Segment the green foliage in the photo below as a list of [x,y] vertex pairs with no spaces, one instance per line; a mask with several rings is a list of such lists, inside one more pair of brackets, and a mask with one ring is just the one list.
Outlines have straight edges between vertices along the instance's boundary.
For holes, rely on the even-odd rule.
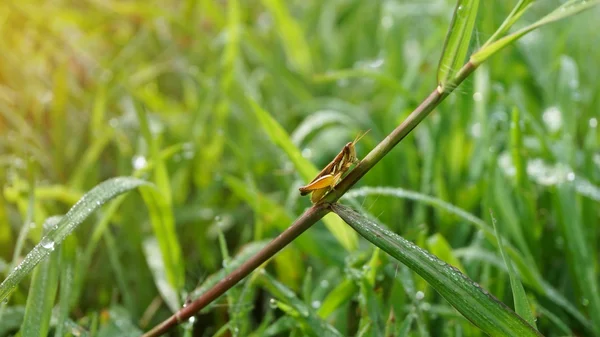
[[[534,334],[526,320],[546,336],[600,336],[599,260],[600,212],[600,135],[597,108],[600,104],[600,50],[597,0],[541,1],[445,1],[281,1],[122,1],[94,2],[0,1],[0,187],[0,336],[65,336],[139,336],[212,287],[284,230],[311,204],[297,190],[359,133],[371,130],[356,146],[359,159],[376,146],[438,85],[455,91],[359,181],[339,202],[359,210],[368,223],[385,224],[392,233],[389,249],[408,240],[462,271],[448,274],[425,254],[404,266],[395,259],[412,251],[378,249],[332,214],[308,230],[261,269],[173,332],[175,336],[380,336],[481,336],[501,331]],[[463,273],[485,290],[458,281],[467,309],[449,293]],[[469,59],[479,68],[457,88],[453,81]],[[45,234],[43,224],[61,214],[58,224]],[[487,217],[491,209],[498,224],[496,232]],[[421,275],[435,266],[440,274]],[[487,298],[487,291],[506,306]]]

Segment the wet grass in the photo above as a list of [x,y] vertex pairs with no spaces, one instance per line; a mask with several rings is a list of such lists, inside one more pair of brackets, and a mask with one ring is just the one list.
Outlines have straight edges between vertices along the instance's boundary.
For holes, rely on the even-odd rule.
[[[0,119],[0,274],[4,277],[33,249],[49,256],[21,281],[0,309],[0,336],[10,336],[21,328],[23,336],[86,334],[95,336],[140,335],[206,290],[289,226],[310,204],[297,190],[359,133],[371,130],[356,146],[360,159],[389,134],[437,85],[438,65],[455,3],[446,2],[362,1],[288,2],[268,0],[220,3],[211,1],[157,2],[23,3],[12,1],[1,4]],[[599,78],[598,8],[529,34],[480,66],[401,143],[368,172],[340,201],[452,265],[525,318],[528,306],[538,330],[546,336],[599,336],[598,253],[600,185]],[[432,288],[433,280],[421,277],[359,236],[331,213],[263,267],[172,333],[179,336],[337,336],[476,336],[484,334]],[[109,201],[118,191],[97,194],[79,207],[91,211],[108,202],[73,232],[52,234],[52,223],[72,224],[78,219],[50,217],[67,212],[87,191],[115,176],[133,176],[155,184]],[[470,50],[485,44],[515,4],[496,1],[480,5]],[[559,1],[538,1],[521,20],[531,23],[557,6]],[[138,186],[134,179],[121,182],[119,193]],[[40,242],[44,231],[61,240]]]

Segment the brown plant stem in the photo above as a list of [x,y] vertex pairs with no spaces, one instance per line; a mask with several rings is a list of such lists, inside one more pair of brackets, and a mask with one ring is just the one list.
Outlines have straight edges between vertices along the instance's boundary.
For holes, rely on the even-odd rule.
[[261,265],[319,220],[330,211],[328,206],[336,201],[347,191],[396,145],[405,137],[466,78],[477,68],[475,64],[469,62],[463,66],[454,79],[442,86],[436,88],[411,114],[369,153],[365,157],[336,187],[334,191],[325,196],[321,201],[310,208],[303,214],[289,227],[254,256],[245,262],[205,293],[142,336],[143,337],[157,337],[164,333],[177,324],[189,318],[223,294]]
[[143,335],[143,337],[160,336],[176,325],[188,319],[227,291],[286,246],[330,211],[327,204],[321,203],[310,208],[303,214],[289,227],[265,246],[262,250],[245,262],[210,289],[195,300],[175,313],[170,317]]

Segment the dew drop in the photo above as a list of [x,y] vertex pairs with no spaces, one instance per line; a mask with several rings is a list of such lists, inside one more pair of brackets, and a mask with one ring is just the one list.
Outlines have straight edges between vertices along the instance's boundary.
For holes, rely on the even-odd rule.
[[425,295],[422,291],[418,291],[415,295],[415,299],[418,300],[422,300],[425,296]]
[[137,155],[132,158],[132,165],[134,169],[138,170],[143,168],[147,165],[147,161],[145,157],[140,155]]
[[51,251],[53,251],[55,246],[55,242],[49,239],[44,238],[41,242],[41,245],[42,247]]

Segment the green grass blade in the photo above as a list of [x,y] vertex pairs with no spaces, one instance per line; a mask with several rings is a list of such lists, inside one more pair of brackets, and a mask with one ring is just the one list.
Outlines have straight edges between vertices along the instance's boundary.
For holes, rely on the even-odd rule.
[[318,310],[317,313],[321,318],[326,318],[330,315],[344,303],[350,300],[354,295],[358,289],[358,285],[354,282],[349,279],[344,279],[341,283],[336,286],[327,296]]
[[64,329],[67,324],[69,312],[71,307],[72,293],[75,277],[75,269],[77,261],[77,240],[75,236],[68,236],[60,248],[60,283],[59,294],[58,315],[54,337],[61,337],[65,335]]
[[[158,241],[163,261],[164,271],[166,273],[167,279],[174,292],[177,293],[183,288],[185,281],[185,276],[182,250],[176,233],[172,202],[171,184],[166,166],[160,148],[159,137],[152,134],[146,112],[143,106],[138,104],[136,111],[140,125],[141,131],[150,149],[151,158],[154,165],[153,174],[157,189],[142,188],[140,192],[148,208],[151,222],[155,237]],[[180,301],[174,302],[172,296],[167,296],[171,309],[176,310],[180,305]]]
[[497,224],[497,222],[490,210],[492,222],[498,242],[498,246],[505,264],[507,268],[510,280],[514,303],[516,313],[526,320],[532,327],[536,328],[535,318],[528,301],[523,285],[517,276],[512,264],[512,262],[505,251],[501,236]]
[[[22,337],[44,337],[48,335],[50,322],[58,285],[59,267],[59,259],[60,255],[57,253],[50,253],[50,257],[41,262],[35,269],[33,273],[31,284],[27,298],[26,309],[21,331]],[[60,217],[50,217],[44,224],[45,230],[50,230],[60,222]],[[54,247],[47,248],[53,252]]]
[[475,65],[479,65],[505,47],[519,39],[530,32],[545,25],[555,22],[580,13],[600,4],[600,0],[572,0],[565,3],[538,21],[515,32],[498,40],[479,50],[471,56],[471,60]]
[[497,40],[497,38],[507,32],[512,26],[526,11],[533,3],[534,0],[520,0],[515,6],[511,12],[506,18],[501,25],[491,37],[486,42],[482,48]]
[[[253,100],[249,98],[249,102],[253,109],[264,130],[269,136],[271,140],[285,152],[305,181],[310,181],[318,174],[318,170],[306,159],[302,156],[301,152],[293,143],[288,133],[283,128],[268,112],[263,109]],[[345,248],[350,251],[356,249],[358,240],[356,234],[350,230],[340,221],[335,217],[329,216],[325,216],[323,220],[327,227],[340,243]]]
[[174,289],[178,290],[182,289],[184,282],[184,269],[181,248],[177,238],[172,210],[168,202],[158,190],[153,188],[141,188],[140,193],[148,209],[150,220],[155,238],[157,239],[163,261],[168,282]]
[[335,203],[331,209],[362,236],[410,268],[424,279],[467,319],[491,336],[542,336],[538,332],[512,311],[459,271],[417,246],[394,233],[378,226],[373,222],[363,217],[349,208]]
[[145,181],[129,177],[118,177],[107,180],[96,186],[82,197],[61,219],[56,226],[49,230],[40,243],[33,248],[24,259],[8,276],[0,285],[0,301],[3,301],[24,277],[39,263],[50,254],[52,248],[61,244],[63,240],[98,208],[111,199],[119,195],[134,189],[143,185],[149,185]]
[[150,238],[143,241],[143,249],[145,258],[150,270],[152,273],[157,288],[168,307],[174,312],[180,308],[180,298],[178,292],[178,290],[173,287],[167,278],[168,273],[158,240],[154,238]]
[[438,65],[438,83],[442,90],[446,90],[445,86],[454,76],[463,65],[467,54],[471,39],[479,5],[479,0],[458,0],[454,13],[446,38],[440,61]]

